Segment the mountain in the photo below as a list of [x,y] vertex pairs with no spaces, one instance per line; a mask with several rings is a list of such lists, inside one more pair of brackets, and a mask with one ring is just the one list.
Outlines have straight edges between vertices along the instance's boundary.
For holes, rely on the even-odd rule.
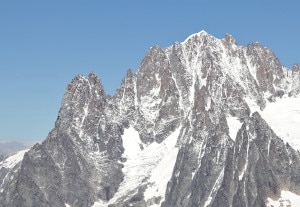
[[[99,78],[92,72],[87,78],[81,75],[76,76],[67,86],[54,128],[43,143],[34,145],[28,152],[22,152],[24,156],[9,167],[2,162],[0,172],[2,181],[0,197],[0,206],[14,206],[65,207],[94,206],[124,207],[131,206],[139,207],[150,206],[172,207],[176,206],[189,207],[199,206],[246,207],[291,205],[299,207],[300,183],[299,124],[300,78],[299,66],[295,64],[291,71],[283,66],[272,51],[258,43],[240,46],[229,33],[222,39],[217,39],[206,32],[202,31],[191,36],[181,43],[176,42],[166,49],[156,46],[150,48],[136,73],[128,70],[114,96],[107,95]],[[285,113],[272,114],[286,108]]]
[[4,155],[3,156],[11,154],[27,148],[28,148],[27,146],[22,143],[14,141],[10,141],[12,142],[0,142],[0,155]]

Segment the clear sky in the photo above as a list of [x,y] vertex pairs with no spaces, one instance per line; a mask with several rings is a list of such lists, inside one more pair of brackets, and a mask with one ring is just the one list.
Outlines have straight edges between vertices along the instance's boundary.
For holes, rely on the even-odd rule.
[[0,70],[1,74],[0,89],[0,141],[15,140],[25,142],[32,140],[44,140],[54,125],[66,86],[76,74],[86,75],[92,71],[100,77],[107,93],[113,95],[129,67],[135,72],[148,49],[155,44],[164,47],[170,46],[174,41],[182,41],[191,34],[204,30],[218,38],[223,38],[226,33],[232,34],[239,44],[245,45],[257,41],[274,51],[283,64],[290,68],[295,63],[300,63],[300,22],[299,1],[280,1],[262,0],[246,1],[172,0],[133,1],[97,0],[68,1],[64,0],[0,0]]

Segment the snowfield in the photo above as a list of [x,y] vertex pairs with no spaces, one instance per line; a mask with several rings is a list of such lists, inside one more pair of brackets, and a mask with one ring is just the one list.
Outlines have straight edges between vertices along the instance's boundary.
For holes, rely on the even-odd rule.
[[[162,198],[159,204],[152,204],[152,207],[159,206],[164,199],[164,195],[166,190],[167,184],[171,177],[176,160],[178,151],[176,144],[180,132],[181,126],[160,144],[155,142],[147,146],[141,142],[138,132],[132,127],[124,130],[122,138],[125,150],[123,156],[127,159],[122,170],[125,176],[124,180],[121,184],[119,189],[113,198],[109,202],[99,201],[94,203],[93,207],[105,207],[118,201],[122,196],[137,193],[136,187],[143,184],[147,185],[146,189],[144,193],[145,201],[155,197],[160,197]],[[258,111],[279,137],[296,149],[300,150],[300,96],[297,97],[289,97],[277,98],[275,102],[268,102],[266,107],[262,112],[254,102],[253,104],[250,99],[246,100],[250,107],[252,113]],[[300,196],[288,191],[281,191],[281,198],[274,200],[267,198],[266,206],[275,206],[300,206]],[[241,128],[242,124],[236,117],[228,116],[227,121],[229,129],[229,135],[234,141],[238,131]],[[210,198],[206,203],[210,204]]]
[[5,168],[12,169],[13,167],[21,161],[22,161],[24,154],[30,149],[28,149],[20,151],[13,155],[7,158],[3,161],[0,162],[0,170],[2,167]]
[[181,127],[177,129],[161,143],[159,144],[155,142],[147,146],[143,144],[137,131],[132,127],[127,128],[122,136],[123,144],[125,150],[124,155],[127,159],[122,170],[124,174],[124,180],[120,185],[118,190],[112,199],[106,202],[100,200],[94,203],[93,207],[105,207],[116,202],[123,196],[137,193],[137,187],[145,184],[147,187],[144,193],[145,199],[146,201],[154,197],[162,197],[160,204],[163,200],[168,182],[171,178],[174,166],[176,161],[178,150],[176,146]]
[[287,142],[295,149],[300,151],[300,94],[296,97],[285,97],[276,99],[276,102],[272,102],[267,104],[266,108],[262,111],[259,112],[263,118],[274,131],[283,141]]
[[[285,142],[289,143],[293,148],[300,151],[300,95],[299,95],[295,97],[289,97],[285,96],[282,98],[276,98],[275,102],[271,102],[267,101],[266,107],[262,112],[259,108],[255,102],[249,98],[244,98],[250,108],[252,114],[257,111],[268,124],[276,134],[278,136]],[[230,119],[227,118],[228,123],[230,126]],[[233,129],[235,125],[233,122]],[[228,127],[231,128],[231,126]]]

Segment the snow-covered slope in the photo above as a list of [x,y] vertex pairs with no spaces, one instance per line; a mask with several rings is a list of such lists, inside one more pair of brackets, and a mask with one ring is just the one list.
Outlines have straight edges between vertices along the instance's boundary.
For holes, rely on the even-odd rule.
[[25,149],[27,150],[23,150],[18,152],[13,155],[10,156],[3,161],[0,162],[0,168],[4,168],[11,169],[17,164],[21,161],[22,161],[24,154],[30,149]]
[[147,146],[142,143],[137,132],[133,127],[126,128],[122,137],[123,145],[125,149],[124,154],[126,161],[122,170],[124,174],[124,179],[114,197],[108,202],[99,201],[92,206],[97,207],[103,207],[113,203],[117,203],[119,199],[125,196],[134,195],[138,190],[136,187],[140,185],[145,185],[145,189],[144,195],[146,201],[155,197],[159,198],[163,201],[167,183],[170,180],[178,151],[176,144],[180,131],[180,127],[161,143],[153,143]]
[[0,179],[1,183],[0,188],[0,192],[2,192],[4,187],[6,186],[10,179],[11,180],[13,178],[14,174],[17,170],[19,166],[18,165],[22,160],[24,156],[24,154],[30,149],[26,149],[18,152],[8,157],[4,160],[0,162]]
[[267,104],[266,108],[260,112],[262,116],[271,127],[277,135],[295,149],[300,150],[300,97],[299,95],[296,97],[289,97],[285,96],[282,98],[277,98],[275,102],[271,102]]

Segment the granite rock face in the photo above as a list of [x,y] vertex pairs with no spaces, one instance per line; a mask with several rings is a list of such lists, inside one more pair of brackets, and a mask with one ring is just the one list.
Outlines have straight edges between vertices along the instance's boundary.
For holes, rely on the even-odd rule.
[[[266,206],[266,198],[279,198],[281,190],[287,190],[300,195],[300,155],[298,151],[280,139],[260,115],[260,111],[273,102],[284,96],[297,96],[300,91],[300,73],[299,66],[295,64],[292,70],[285,69],[272,51],[257,43],[246,46],[239,46],[234,38],[228,34],[222,39],[218,39],[203,31],[189,37],[182,43],[175,43],[166,49],[155,45],[149,50],[135,75],[130,69],[113,97],[106,95],[99,77],[92,73],[86,78],[80,75],[76,76],[67,87],[55,125],[45,141],[34,146],[12,165],[5,165],[5,160],[0,162],[0,178],[2,182],[0,194],[0,206],[44,206],[59,207],[68,205],[73,207],[90,206],[141,206],[183,207],[204,206],[246,206],[251,207]],[[232,124],[229,120],[234,119],[238,124],[237,133],[231,134]]]

